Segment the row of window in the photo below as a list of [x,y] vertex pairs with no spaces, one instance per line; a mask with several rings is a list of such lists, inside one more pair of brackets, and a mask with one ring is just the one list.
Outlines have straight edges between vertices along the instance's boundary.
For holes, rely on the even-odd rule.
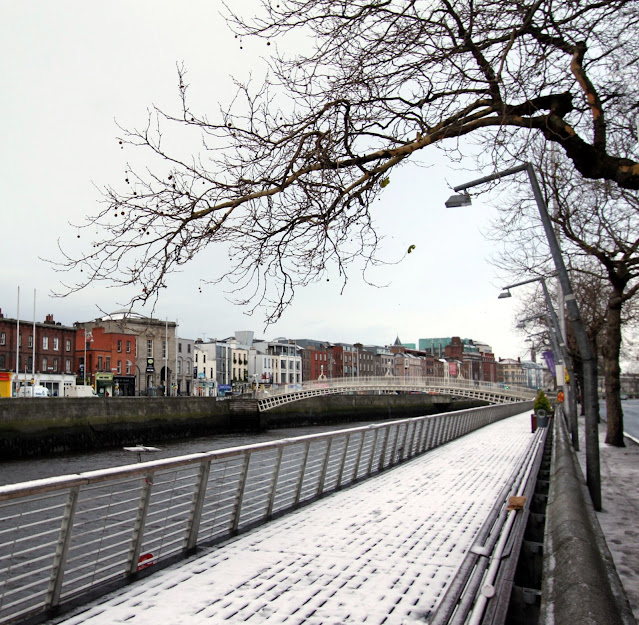
[[[52,347],[53,351],[60,351],[60,339],[57,337],[53,337],[52,342]],[[49,350],[49,336],[42,336],[42,350]],[[6,332],[0,332],[0,346],[6,346]],[[72,348],[72,341],[68,338],[65,342],[65,351],[71,352]],[[33,335],[28,335],[27,346],[32,349],[33,346]],[[18,337],[18,346],[22,348],[22,333]]]
[[[45,372],[51,371],[52,372],[60,372],[59,365],[59,358],[51,358],[51,366],[49,363],[49,359],[46,357],[42,357],[42,366],[40,371]],[[19,362],[18,371],[19,371],[24,367],[27,373],[31,373],[33,369],[33,360],[31,355],[25,361],[23,357]],[[72,373],[72,360],[69,358],[64,359],[64,373]],[[0,353],[0,369],[6,369],[7,362],[6,359],[6,355]]]

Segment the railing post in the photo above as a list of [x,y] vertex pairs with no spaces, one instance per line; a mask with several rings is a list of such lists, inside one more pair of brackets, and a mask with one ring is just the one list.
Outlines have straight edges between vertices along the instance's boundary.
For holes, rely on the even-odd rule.
[[236,533],[238,531],[242,505],[248,475],[248,471],[251,457],[251,453],[246,453],[245,455],[238,485],[238,489],[236,494],[235,505],[231,527],[232,532]]
[[[414,455],[413,452],[414,443],[415,443],[416,434],[418,426],[418,422],[413,420],[412,424],[413,426],[411,434],[410,442],[408,448],[408,457],[412,457]],[[419,425],[421,429],[421,421]]]
[[395,432],[396,431],[392,449],[390,457],[389,466],[393,466],[397,460],[397,453],[400,435],[400,430],[401,426],[397,424],[394,428]]
[[433,417],[428,417],[424,419],[425,423],[426,431],[424,437],[423,447],[422,452],[426,452],[432,448],[432,443],[434,432],[434,427],[435,425]]
[[74,519],[79,491],[79,486],[69,489],[66,503],[62,517],[60,531],[49,582],[45,603],[46,610],[57,606],[59,602],[64,575],[67,555],[71,540]]
[[362,454],[365,440],[368,430],[363,430],[361,434],[355,465],[353,476],[353,481],[357,480],[358,475],[359,471]]
[[270,488],[269,499],[267,511],[267,517],[270,518],[272,514],[276,492],[277,485],[279,477],[282,459],[284,448],[280,447],[278,450],[277,457],[272,477],[272,482]]
[[445,415],[441,417],[441,426],[440,431],[438,437],[438,445],[445,444],[448,440],[447,435],[448,437],[448,431],[450,423],[449,415]]
[[211,460],[200,464],[197,478],[194,487],[193,497],[188,519],[183,549],[188,552],[196,548],[202,512],[210,472]]
[[341,459],[338,477],[336,487],[340,488],[341,486],[345,465],[348,449],[350,441],[350,432],[346,437],[343,451]]
[[299,473],[298,480],[296,487],[296,494],[294,502],[294,505],[298,505],[300,501],[303,484],[305,473],[310,447],[310,441],[306,441],[305,448]]
[[367,471],[367,476],[370,476],[372,473],[372,469],[374,461],[375,451],[376,451],[379,432],[379,428],[374,428],[374,436],[373,441],[371,447],[371,451]]
[[439,415],[434,417],[433,430],[430,447],[431,449],[437,447],[439,444],[439,438],[441,426],[441,422],[444,416]]
[[333,438],[332,437],[328,439],[327,444],[324,460],[317,491],[317,495],[321,495],[323,492],[325,480],[327,472]]
[[143,480],[135,523],[134,525],[131,543],[127,560],[126,569],[129,575],[134,574],[138,569],[138,564],[144,533],[144,529],[149,506],[153,483],[153,473],[148,473]]
[[386,425],[385,428],[385,436],[379,460],[378,469],[380,471],[382,471],[384,467],[384,462],[389,438],[390,434],[390,426]]

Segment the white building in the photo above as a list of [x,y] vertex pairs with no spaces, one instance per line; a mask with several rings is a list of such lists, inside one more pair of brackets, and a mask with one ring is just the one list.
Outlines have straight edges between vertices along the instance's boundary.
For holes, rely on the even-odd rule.
[[301,348],[282,337],[269,342],[261,341],[253,343],[254,352],[250,352],[248,376],[251,381],[268,384],[267,380],[271,380],[270,384],[300,384],[302,380],[302,363]]
[[206,343],[197,341],[194,344],[194,362],[193,366],[194,378],[193,382],[192,395],[210,397],[217,396],[217,378],[216,345],[215,341]]

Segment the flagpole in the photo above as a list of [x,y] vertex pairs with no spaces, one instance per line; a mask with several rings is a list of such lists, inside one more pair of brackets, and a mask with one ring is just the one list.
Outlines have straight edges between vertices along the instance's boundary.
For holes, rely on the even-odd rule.
[[36,334],[36,289],[34,289],[33,312],[33,329],[32,352],[32,372],[33,386],[35,386],[35,356]]
[[17,321],[16,344],[16,378],[15,382],[16,388],[16,396],[18,395],[19,383],[19,357],[20,335],[20,311],[20,288],[18,285],[17,292]]

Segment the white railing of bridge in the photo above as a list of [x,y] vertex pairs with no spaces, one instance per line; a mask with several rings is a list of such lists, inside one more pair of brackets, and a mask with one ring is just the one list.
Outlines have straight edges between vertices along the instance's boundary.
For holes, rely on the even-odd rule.
[[0,624],[53,615],[72,604],[117,587],[193,553],[197,547],[211,545],[342,487],[374,475],[394,465],[486,425],[529,409],[533,404],[512,403],[382,423],[350,429],[89,472],[0,487]]
[[308,381],[297,384],[288,384],[256,392],[260,410],[267,410],[276,406],[309,397],[338,393],[359,392],[376,392],[380,393],[405,392],[440,394],[448,394],[462,397],[482,399],[491,403],[507,403],[515,401],[527,401],[535,398],[536,391],[527,387],[512,386],[496,383],[473,381],[455,378],[382,376],[384,377],[347,377]]

